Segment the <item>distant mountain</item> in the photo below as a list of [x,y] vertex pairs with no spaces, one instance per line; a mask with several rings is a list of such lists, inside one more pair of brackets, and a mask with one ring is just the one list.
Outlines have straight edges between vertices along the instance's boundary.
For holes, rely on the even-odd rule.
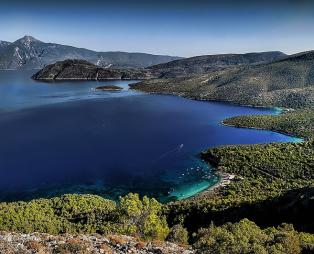
[[132,85],[133,89],[138,89],[143,91],[170,94],[176,94],[181,96],[207,100],[214,100],[227,101],[239,104],[267,106],[279,106],[293,108],[314,107],[314,51],[309,51],[285,57],[279,60],[269,63],[254,65],[234,66],[205,74],[190,77],[180,78],[158,79],[144,81],[140,83]]
[[286,56],[284,53],[277,51],[271,52],[252,53],[240,54],[231,54],[209,55],[198,56],[189,58],[181,59],[148,67],[156,76],[165,77],[180,77],[198,74],[202,74],[210,72],[219,70],[226,67],[242,65],[247,65],[263,63],[271,62],[282,58]]
[[148,66],[168,62],[173,60],[180,59],[179,57],[156,55],[141,53],[113,52],[97,52],[86,49],[51,43],[45,43],[30,36],[24,36],[24,37],[12,43],[1,41],[0,44],[0,69],[40,69],[49,64],[68,59],[83,59],[103,67],[132,68],[144,68]]
[[0,49],[3,47],[5,47],[9,45],[10,44],[12,43],[5,41],[1,41],[0,39]]
[[84,60],[67,60],[63,61],[60,61],[54,64],[49,65],[44,68],[31,77],[36,80],[103,80],[120,79],[124,80],[137,79],[146,79],[151,78],[150,73],[144,69],[128,69],[124,68],[123,70],[119,69],[110,68],[106,68],[95,65]]

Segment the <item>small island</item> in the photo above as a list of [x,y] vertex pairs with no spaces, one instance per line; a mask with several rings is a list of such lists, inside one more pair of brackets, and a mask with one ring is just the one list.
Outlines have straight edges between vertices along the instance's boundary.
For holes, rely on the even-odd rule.
[[95,90],[100,91],[120,91],[124,89],[118,86],[112,85],[108,85],[106,86],[100,86],[95,88]]
[[145,69],[121,69],[107,68],[96,65],[89,62],[85,60],[71,59],[66,60],[57,62],[53,64],[47,66],[33,75],[32,78],[36,80],[56,81],[73,80],[81,81],[88,80],[100,81],[105,80],[140,80],[149,79],[153,77],[149,71]]

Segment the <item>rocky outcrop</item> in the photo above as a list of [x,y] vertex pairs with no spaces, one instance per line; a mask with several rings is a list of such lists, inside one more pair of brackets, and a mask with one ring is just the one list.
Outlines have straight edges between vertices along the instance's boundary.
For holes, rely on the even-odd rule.
[[45,234],[33,233],[27,234],[2,232],[0,234],[0,253],[12,253],[27,254],[40,253],[45,254],[66,253],[89,254],[95,254],[99,253],[104,254],[120,254],[129,253],[150,254],[154,253],[167,254],[190,254],[195,253],[191,249],[167,242],[144,242],[138,239],[132,237],[120,235],[110,235],[106,237],[99,235],[60,235],[56,236]]
[[116,69],[106,68],[100,67],[89,62],[84,60],[64,60],[51,65],[47,66],[35,74],[32,78],[36,80],[121,80],[131,80],[148,79],[153,77],[150,72],[143,69]]

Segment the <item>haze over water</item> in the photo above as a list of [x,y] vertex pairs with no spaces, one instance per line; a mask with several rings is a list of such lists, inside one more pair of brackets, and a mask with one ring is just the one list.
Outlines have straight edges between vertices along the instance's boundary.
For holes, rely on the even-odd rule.
[[[198,158],[199,152],[207,148],[221,145],[297,141],[298,139],[272,132],[248,129],[239,129],[221,125],[220,121],[228,117],[252,114],[272,114],[278,112],[274,109],[243,107],[220,103],[197,101],[171,96],[151,95],[128,90],[129,81],[91,82],[62,82],[46,83],[30,80],[31,72],[0,71],[0,182],[1,200],[26,199],[34,197],[51,196],[69,192],[94,193],[115,198],[131,191],[156,197],[163,201],[188,197],[216,183],[218,179],[207,165]],[[95,92],[94,87],[106,84],[123,86],[124,90],[120,92]]]

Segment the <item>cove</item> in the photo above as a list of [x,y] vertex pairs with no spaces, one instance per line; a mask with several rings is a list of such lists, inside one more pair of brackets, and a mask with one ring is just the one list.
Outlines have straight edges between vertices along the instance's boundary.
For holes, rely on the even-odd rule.
[[[47,83],[30,80],[31,72],[2,71],[0,77],[0,201],[19,200],[53,196],[65,193],[92,193],[115,199],[129,192],[134,192],[155,197],[163,202],[186,198],[214,185],[219,180],[211,168],[198,157],[199,152],[210,147],[232,144],[248,144],[278,142],[293,142],[301,140],[278,133],[260,130],[235,128],[219,124],[223,119],[239,115],[274,114],[278,113],[278,109],[244,107],[215,102],[195,101],[173,96],[151,95],[128,90],[129,81],[91,82],[86,81]],[[123,87],[122,91],[114,92],[94,91],[100,85],[117,85]]]

